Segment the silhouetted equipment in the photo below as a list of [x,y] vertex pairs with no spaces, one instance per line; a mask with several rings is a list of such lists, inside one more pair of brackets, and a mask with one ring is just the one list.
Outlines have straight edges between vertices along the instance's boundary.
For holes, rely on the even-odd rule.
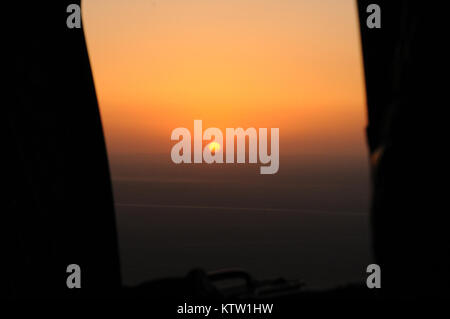
[[212,301],[229,300],[262,299],[280,299],[287,296],[294,296],[302,292],[304,284],[297,280],[287,280],[283,278],[279,278],[266,280],[255,280],[250,274],[243,270],[239,269],[223,269],[211,272],[206,272],[201,269],[194,269],[182,278],[167,278],[148,282],[142,284],[137,287],[125,289],[123,296],[129,298],[156,298],[163,299],[170,297],[176,300],[184,300],[188,298],[192,300],[207,300]]
[[298,280],[287,280],[283,278],[270,279],[266,280],[256,280],[246,271],[239,269],[225,269],[207,273],[208,279],[219,291],[223,298],[243,299],[252,298],[279,298],[283,296],[299,293],[304,285],[305,284]]

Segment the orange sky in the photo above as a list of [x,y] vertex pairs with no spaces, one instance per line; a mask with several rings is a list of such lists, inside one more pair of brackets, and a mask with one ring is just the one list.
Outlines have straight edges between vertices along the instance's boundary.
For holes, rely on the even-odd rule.
[[204,128],[215,125],[225,131],[225,127],[280,127],[280,153],[336,153],[365,156],[364,128],[366,121],[363,78],[355,0],[318,1],[283,0],[90,0],[83,2],[83,20],[106,136],[109,153],[161,153],[170,155],[170,149],[174,143],[170,141],[171,131],[177,127],[186,127],[193,131],[193,119],[202,119]]

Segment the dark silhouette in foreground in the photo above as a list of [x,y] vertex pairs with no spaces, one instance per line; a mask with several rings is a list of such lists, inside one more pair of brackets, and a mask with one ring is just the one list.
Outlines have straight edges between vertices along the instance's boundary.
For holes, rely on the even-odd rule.
[[[7,49],[11,56],[9,60],[13,70],[9,82],[13,89],[6,94],[12,96],[4,107],[6,113],[7,145],[3,154],[6,159],[4,184],[7,190],[7,209],[2,211],[2,271],[6,282],[1,285],[2,293],[12,297],[46,297],[103,296],[116,295],[120,285],[119,261],[113,201],[106,151],[95,90],[84,36],[83,29],[69,29],[66,25],[66,6],[77,1],[39,2],[28,3],[16,2],[8,12],[9,29],[7,33]],[[83,272],[82,289],[66,289],[66,266],[74,263],[79,264]]]
[[441,69],[444,62],[444,18],[435,3],[420,1],[376,1],[382,9],[382,29],[367,29],[365,8],[372,2],[358,0],[366,85],[369,123],[367,133],[372,171],[372,204],[371,219],[373,246],[376,261],[382,268],[382,291],[390,297],[449,296],[450,280],[448,273],[450,269],[450,256],[449,219],[446,207],[443,185],[439,185],[439,178],[445,169],[441,157],[443,135],[437,132],[439,119],[443,114],[447,96]]

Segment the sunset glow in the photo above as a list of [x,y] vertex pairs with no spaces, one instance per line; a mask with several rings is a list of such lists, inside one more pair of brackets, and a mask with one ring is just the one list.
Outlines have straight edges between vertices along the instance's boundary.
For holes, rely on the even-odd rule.
[[170,154],[169,134],[176,127],[187,127],[196,119],[202,119],[205,127],[279,127],[283,133],[280,140],[281,154],[313,153],[363,154],[365,148],[363,135],[365,122],[363,79],[355,1],[249,0],[209,1],[201,0],[136,0],[132,1],[108,0],[91,0],[83,2],[83,20],[109,152],[115,154]]
[[[349,236],[349,229],[366,235],[365,219],[347,219],[355,213],[365,217],[368,211],[369,185],[366,139],[366,113],[362,61],[356,0],[83,0],[83,23],[106,142],[123,256],[124,282],[137,285],[137,278],[166,278],[200,265],[205,269],[244,268],[267,279],[284,274],[284,266],[291,267],[295,278],[304,278],[303,265],[310,261],[312,270],[318,267],[311,247],[331,247],[339,269],[344,269],[353,263],[354,251],[364,246],[364,236]],[[336,248],[343,238],[349,242],[342,246],[344,251],[352,250],[351,258],[341,260]],[[317,251],[325,260],[323,269],[328,269],[332,259],[321,251]],[[292,256],[300,256],[295,265]]]
[[220,151],[221,147],[220,144],[214,141],[209,144],[208,145],[209,150],[212,152],[216,152]]

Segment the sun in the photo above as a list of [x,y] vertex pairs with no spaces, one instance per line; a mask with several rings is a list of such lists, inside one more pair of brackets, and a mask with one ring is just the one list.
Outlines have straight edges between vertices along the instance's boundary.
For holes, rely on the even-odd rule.
[[208,146],[209,150],[212,152],[216,152],[220,151],[221,147],[220,144],[214,141],[215,142],[211,142]]

